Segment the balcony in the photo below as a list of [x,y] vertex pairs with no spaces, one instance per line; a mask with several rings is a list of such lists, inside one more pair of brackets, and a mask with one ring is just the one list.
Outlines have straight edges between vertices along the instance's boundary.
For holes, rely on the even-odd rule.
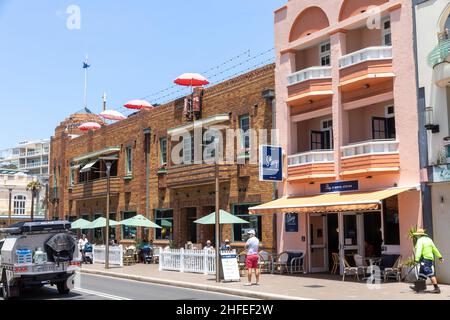
[[[168,188],[179,188],[200,185],[210,184],[214,183],[215,177],[215,165],[203,164],[194,164],[192,165],[183,165],[168,167],[168,171],[166,179]],[[236,174],[236,166],[232,165],[219,165],[219,181],[227,181],[231,179],[233,172]]]
[[340,84],[343,91],[347,91],[352,90],[361,85],[372,85],[394,77],[392,62],[392,46],[380,46],[378,47],[370,47],[342,56],[339,61],[340,67]]
[[346,176],[359,176],[379,174],[395,173],[400,170],[399,151],[399,142],[395,140],[373,140],[370,141],[359,143],[349,145],[341,148],[342,153],[341,170],[341,175]]
[[326,66],[324,67],[311,67],[291,74],[288,78],[288,96],[287,103],[292,106],[301,105],[313,99],[320,99],[333,95],[331,77],[332,79],[331,67]]
[[[105,197],[107,193],[107,179],[101,179],[88,182],[76,184],[71,187],[71,191],[70,196],[71,199],[82,199],[96,197]],[[118,194],[120,191],[121,183],[121,179],[118,177],[112,177],[110,180],[110,194]]]
[[323,151],[313,151],[292,155],[288,157],[288,182],[304,182],[314,180],[326,179],[335,177],[334,160],[334,150],[325,150]]

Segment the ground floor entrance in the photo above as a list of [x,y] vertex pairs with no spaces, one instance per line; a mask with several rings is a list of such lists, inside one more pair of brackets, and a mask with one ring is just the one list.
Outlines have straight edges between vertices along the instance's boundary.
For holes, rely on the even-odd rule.
[[372,212],[355,212],[335,213],[313,214],[308,214],[309,238],[308,254],[309,260],[310,272],[338,272],[343,271],[345,261],[354,266],[353,256],[358,254],[364,257],[380,257],[383,251],[383,239],[382,216],[380,211]]

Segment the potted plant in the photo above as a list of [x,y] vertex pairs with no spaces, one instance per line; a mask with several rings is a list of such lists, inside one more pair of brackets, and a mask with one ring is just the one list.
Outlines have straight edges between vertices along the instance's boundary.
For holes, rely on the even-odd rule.
[[417,226],[413,226],[415,227],[411,227],[408,231],[408,238],[412,241],[413,245],[413,253],[411,257],[403,262],[403,268],[402,275],[408,283],[409,282],[413,282],[417,280],[417,275],[415,270],[413,269],[416,267],[415,256],[414,252],[416,245],[417,241],[417,237],[413,235],[415,234],[417,230]]

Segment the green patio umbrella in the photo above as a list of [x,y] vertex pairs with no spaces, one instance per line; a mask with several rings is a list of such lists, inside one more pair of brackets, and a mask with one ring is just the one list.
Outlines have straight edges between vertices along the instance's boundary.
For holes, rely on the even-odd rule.
[[132,227],[136,227],[153,228],[161,229],[161,227],[153,222],[142,215],[138,215],[128,219],[119,222],[118,224],[124,225]]
[[161,222],[161,226],[164,228],[170,228],[172,227],[172,223],[170,221],[166,220],[162,220]]
[[[102,217],[100,217],[82,229],[91,229],[102,228],[106,227],[106,218]],[[112,227],[117,226],[119,223],[115,221],[110,219],[109,222],[109,226]]]
[[87,229],[87,228],[91,223],[91,222],[84,219],[79,219],[71,223],[71,228],[74,229]]
[[[220,224],[248,224],[249,222],[223,210],[220,210]],[[209,215],[195,221],[195,223],[200,224],[207,225],[211,225],[215,224],[215,212],[214,212]]]

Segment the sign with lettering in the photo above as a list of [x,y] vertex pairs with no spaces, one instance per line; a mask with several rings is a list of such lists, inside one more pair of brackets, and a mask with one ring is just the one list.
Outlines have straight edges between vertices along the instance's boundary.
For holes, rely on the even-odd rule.
[[285,231],[288,232],[298,232],[299,230],[299,226],[298,213],[286,213],[285,216]]
[[283,181],[283,167],[282,163],[283,161],[282,152],[282,148],[277,146],[272,146],[262,145],[260,148],[260,156],[259,160],[260,174],[260,181],[270,181],[274,182],[279,181]]
[[322,193],[342,192],[347,191],[356,191],[359,189],[359,185],[358,181],[340,181],[338,182],[322,184],[321,185],[321,193]]
[[240,277],[238,264],[237,257],[236,253],[222,252],[221,255],[221,262],[223,274],[223,279],[226,281],[240,281]]

